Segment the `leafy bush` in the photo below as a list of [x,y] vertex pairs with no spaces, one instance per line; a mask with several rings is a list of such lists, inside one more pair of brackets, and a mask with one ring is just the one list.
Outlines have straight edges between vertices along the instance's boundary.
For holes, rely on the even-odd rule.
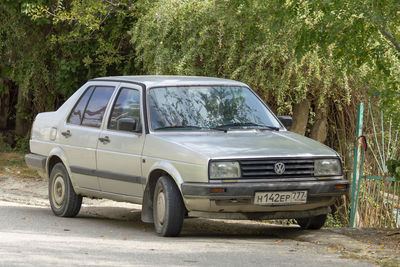
[[24,137],[19,137],[14,134],[11,133],[13,132],[6,132],[5,135],[0,134],[0,152],[10,152],[25,153],[29,152],[29,143],[30,135],[29,131]]
[[[336,104],[349,103],[351,96],[350,80],[355,80],[346,74],[346,63],[329,56],[325,56],[317,46],[306,52],[299,59],[293,46],[296,41],[296,32],[300,30],[299,24],[291,20],[277,25],[275,17],[283,7],[272,1],[192,1],[160,0],[152,5],[138,21],[133,31],[133,41],[138,54],[137,65],[143,72],[151,74],[173,74],[224,77],[243,81],[249,84],[261,94],[264,99],[271,98],[270,103],[276,103],[276,107],[280,113],[291,113],[293,105],[306,98],[314,99],[320,108],[325,108],[329,99],[334,99]],[[358,75],[365,75],[369,68],[359,69]]]
[[392,159],[387,161],[387,165],[390,176],[391,175],[398,181],[400,181],[400,158],[398,159]]
[[328,213],[327,219],[325,223],[325,227],[329,227],[338,228],[344,227],[344,226],[339,217],[339,216],[330,213],[329,215]]
[[30,134],[29,132],[24,136],[26,137],[16,137],[15,140],[15,146],[13,150],[15,152],[19,152],[24,153],[29,152],[29,144]]
[[11,152],[12,150],[12,148],[10,144],[3,139],[5,139],[3,135],[0,134],[0,152]]

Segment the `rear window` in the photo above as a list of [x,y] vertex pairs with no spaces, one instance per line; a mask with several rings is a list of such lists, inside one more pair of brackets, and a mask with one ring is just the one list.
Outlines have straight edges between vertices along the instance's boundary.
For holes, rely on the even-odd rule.
[[75,106],[70,115],[67,121],[68,123],[80,125],[82,121],[84,111],[87,105],[89,99],[93,91],[94,87],[89,87],[83,95]]
[[91,97],[84,113],[81,125],[93,127],[100,127],[107,106],[112,94],[114,90],[114,87],[96,87]]

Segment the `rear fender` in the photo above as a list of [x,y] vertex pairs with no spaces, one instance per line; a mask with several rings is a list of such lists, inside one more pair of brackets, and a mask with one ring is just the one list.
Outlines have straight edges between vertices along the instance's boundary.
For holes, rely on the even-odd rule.
[[50,159],[54,156],[58,156],[56,157],[60,158],[66,169],[68,173],[72,183],[75,188],[75,182],[76,182],[71,174],[71,172],[68,159],[67,159],[65,151],[60,147],[54,147],[50,152],[47,159],[46,166],[46,173],[49,174],[50,172]]

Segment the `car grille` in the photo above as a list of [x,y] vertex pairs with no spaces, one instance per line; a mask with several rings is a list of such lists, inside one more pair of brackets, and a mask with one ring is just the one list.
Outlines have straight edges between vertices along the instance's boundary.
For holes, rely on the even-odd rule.
[[[261,159],[243,160],[239,160],[241,168],[242,178],[249,179],[260,179],[285,178],[299,178],[312,177],[314,174],[314,159],[277,159]],[[279,162],[284,163],[285,165],[285,171],[281,174],[277,174],[274,169],[275,164]]]

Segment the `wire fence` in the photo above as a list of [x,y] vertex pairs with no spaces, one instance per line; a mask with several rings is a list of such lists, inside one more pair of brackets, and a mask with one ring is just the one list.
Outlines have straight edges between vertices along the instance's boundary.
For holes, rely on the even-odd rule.
[[387,178],[376,176],[364,176],[361,181],[359,202],[357,210],[356,225],[359,227],[388,228],[394,228],[399,227],[400,223],[399,221],[400,203],[400,186],[399,182],[392,178]]
[[[354,159],[350,219],[350,227],[396,228],[400,227],[400,182],[391,177],[387,177],[388,173],[387,162],[391,159],[396,159],[400,156],[398,148],[400,141],[399,133],[400,129],[399,125],[393,121],[391,116],[384,116],[382,109],[376,104],[373,109],[372,101],[368,101],[367,115],[363,126],[364,105],[361,103],[358,109],[357,124],[357,141],[354,148]],[[366,174],[373,174],[381,176],[364,175]]]

